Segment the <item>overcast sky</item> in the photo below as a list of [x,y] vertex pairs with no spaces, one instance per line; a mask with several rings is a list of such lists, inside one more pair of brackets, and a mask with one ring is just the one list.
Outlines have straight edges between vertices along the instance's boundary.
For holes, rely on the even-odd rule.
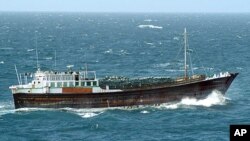
[[210,12],[223,13],[227,12],[228,13],[236,13],[234,12],[241,13],[246,12],[250,13],[250,0],[0,0],[0,11],[51,11],[58,12],[56,11],[65,12],[192,12],[200,12],[204,13]]

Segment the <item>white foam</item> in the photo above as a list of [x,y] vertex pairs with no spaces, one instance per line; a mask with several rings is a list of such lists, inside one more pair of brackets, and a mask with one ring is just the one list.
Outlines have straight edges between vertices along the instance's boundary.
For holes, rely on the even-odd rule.
[[236,35],[237,38],[241,39],[242,37],[240,35]]
[[101,114],[106,110],[109,108],[92,108],[86,109],[88,108],[84,109],[80,109],[68,108],[62,108],[62,109],[67,111],[68,112],[78,115],[83,118],[90,118]]
[[240,70],[244,69],[241,67],[236,67],[236,69]]
[[151,19],[146,19],[143,21],[150,22],[153,20]]
[[27,49],[28,52],[34,51],[34,49]]
[[222,93],[216,90],[215,90],[204,99],[198,100],[194,98],[183,98],[180,102],[174,103],[169,103],[161,104],[158,108],[175,109],[183,107],[185,108],[185,107],[187,108],[191,106],[195,106],[210,107],[216,105],[224,105],[226,104],[226,100],[230,100],[230,99],[225,97]]
[[8,114],[16,112],[15,111],[13,107],[14,107],[13,103],[10,101],[8,102],[0,102],[0,117],[3,115]]
[[154,45],[154,43],[149,42],[145,42],[145,44],[150,45]]
[[113,52],[113,50],[111,49],[109,49],[103,53],[108,54],[112,54]]
[[179,38],[180,37],[174,37],[173,40],[177,40],[178,42]]
[[4,61],[0,61],[0,64],[4,64]]
[[48,60],[52,60],[54,58],[50,57],[47,57],[44,59]]
[[25,112],[38,111],[50,111],[51,109],[51,111],[56,109],[50,108],[18,108],[20,109],[15,109],[15,111],[20,112]]
[[120,50],[118,55],[126,55],[131,54],[129,53],[125,50]]
[[138,25],[139,28],[147,28],[158,29],[162,29],[164,27],[152,25]]
[[140,113],[146,114],[151,113],[149,111],[145,110],[141,111]]
[[155,67],[159,67],[163,68],[167,67],[171,65],[170,63],[159,63],[161,64],[156,64]]

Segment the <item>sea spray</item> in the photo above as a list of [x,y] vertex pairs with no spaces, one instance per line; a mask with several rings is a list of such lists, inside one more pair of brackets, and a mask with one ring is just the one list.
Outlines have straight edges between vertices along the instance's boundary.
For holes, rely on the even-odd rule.
[[216,105],[224,105],[226,104],[226,100],[231,100],[227,98],[222,94],[222,93],[216,90],[215,90],[204,99],[188,98],[183,98],[180,102],[174,103],[166,103],[162,104],[157,108],[175,109],[180,108],[184,108],[192,106],[197,106],[210,107]]
[[11,113],[14,113],[15,112],[13,103],[11,101],[7,101],[5,102],[0,102],[0,117],[3,115]]

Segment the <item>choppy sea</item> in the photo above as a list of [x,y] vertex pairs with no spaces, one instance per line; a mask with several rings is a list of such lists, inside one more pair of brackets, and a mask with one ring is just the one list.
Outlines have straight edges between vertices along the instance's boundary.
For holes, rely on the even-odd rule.
[[[114,13],[31,13],[0,12],[0,140],[37,141],[51,141],[82,140],[90,141],[94,140],[121,141],[129,140],[138,141],[164,140],[173,141],[182,140],[191,141],[195,140],[202,141],[206,140],[213,141],[229,141],[229,124],[250,124],[250,47],[250,14],[162,14],[158,13],[152,14],[142,13],[138,14]],[[79,69],[87,63],[88,69],[97,71],[97,77],[101,78],[112,75],[117,75],[135,78],[153,76],[160,76],[167,77],[182,74],[182,55],[179,50],[183,45],[183,31],[186,26],[188,33],[188,45],[192,49],[193,71],[199,73],[203,71],[208,74],[217,73],[221,71],[239,72],[240,73],[224,96],[216,90],[203,100],[191,99],[186,98],[179,102],[162,104],[158,106],[144,106],[128,108],[73,109],[69,108],[57,109],[25,108],[15,110],[11,93],[8,87],[17,83],[14,65],[16,64],[18,72],[34,72],[36,68],[36,46],[38,53],[39,63],[42,70],[67,70],[66,65],[74,65],[74,69]],[[55,51],[56,53],[56,66],[55,63]]]

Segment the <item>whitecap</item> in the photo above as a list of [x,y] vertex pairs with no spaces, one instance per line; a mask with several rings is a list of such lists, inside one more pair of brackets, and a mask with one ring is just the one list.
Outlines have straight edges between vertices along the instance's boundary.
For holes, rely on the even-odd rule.
[[129,53],[125,50],[120,50],[119,53],[119,55],[126,55],[131,54]]
[[241,67],[236,67],[236,69],[240,70],[244,69]]
[[104,54],[112,54],[113,52],[113,50],[111,49],[107,49],[109,50],[104,51]]
[[145,42],[145,44],[150,45],[154,45],[154,43],[149,42]]
[[241,39],[242,37],[240,35],[236,35],[237,38]]
[[167,69],[164,71],[171,72],[177,72],[182,71],[184,70],[171,69]]
[[48,60],[52,60],[52,57],[47,57],[44,59]]
[[94,117],[101,114],[108,109],[110,108],[86,108],[82,109],[68,108],[63,108],[61,109],[71,113],[75,114],[83,118],[89,118]]
[[179,38],[180,37],[174,37],[173,40],[177,40],[178,42]]
[[139,28],[147,28],[158,29],[162,29],[164,27],[152,25],[138,25]]
[[28,52],[34,51],[34,49],[27,49],[27,53]]
[[144,114],[148,114],[150,112],[146,110],[141,111],[140,113]]
[[4,61],[0,61],[0,64],[4,64]]
[[171,65],[170,63],[159,63],[161,64],[156,64],[155,67],[159,67],[162,68],[167,67]]

